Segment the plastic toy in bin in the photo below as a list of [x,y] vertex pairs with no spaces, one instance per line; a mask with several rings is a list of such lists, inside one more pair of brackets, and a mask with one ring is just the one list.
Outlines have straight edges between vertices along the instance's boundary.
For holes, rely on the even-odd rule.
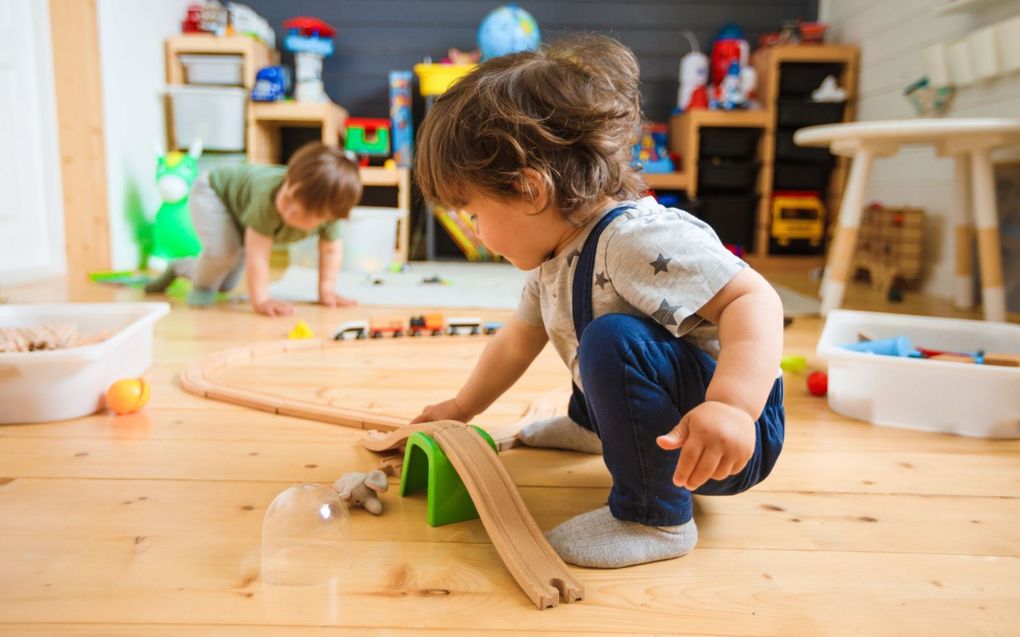
[[824,238],[825,228],[825,209],[817,193],[805,191],[781,191],[774,193],[771,208],[771,235],[782,246],[788,246],[793,240],[806,240],[813,246],[819,246]]

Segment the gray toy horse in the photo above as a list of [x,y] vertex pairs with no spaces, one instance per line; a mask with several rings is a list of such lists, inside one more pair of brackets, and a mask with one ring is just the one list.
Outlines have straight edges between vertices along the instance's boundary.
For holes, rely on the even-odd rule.
[[354,506],[361,506],[374,515],[380,515],[382,511],[382,504],[377,494],[387,491],[389,485],[387,477],[381,470],[375,470],[369,473],[353,472],[344,475],[332,485],[341,499]]

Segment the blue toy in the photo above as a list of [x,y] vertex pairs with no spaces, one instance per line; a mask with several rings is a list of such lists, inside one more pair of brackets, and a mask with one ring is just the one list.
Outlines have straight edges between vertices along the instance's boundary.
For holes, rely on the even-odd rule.
[[541,40],[540,29],[531,14],[514,4],[508,4],[492,11],[484,18],[479,28],[477,38],[483,61],[496,57],[516,52],[537,50]]
[[390,99],[391,140],[393,155],[397,165],[403,167],[411,167],[413,152],[413,135],[411,113],[411,89],[412,75],[411,71],[389,71]]
[[280,66],[269,66],[260,69],[257,73],[251,96],[252,100],[258,102],[270,102],[283,100],[291,88],[291,75],[288,67]]

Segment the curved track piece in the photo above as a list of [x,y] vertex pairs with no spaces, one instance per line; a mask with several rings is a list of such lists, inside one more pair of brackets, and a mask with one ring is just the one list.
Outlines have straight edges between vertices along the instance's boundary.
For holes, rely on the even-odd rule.
[[371,451],[378,453],[396,449],[405,445],[409,437],[414,433],[419,431],[427,433],[431,433],[434,429],[434,423],[422,423],[413,425],[407,425],[388,432],[375,431],[371,430],[367,432],[361,441],[362,446]]
[[575,579],[551,546],[530,514],[508,472],[484,439],[461,423],[450,421],[441,421],[433,424],[432,436],[438,442],[461,478],[498,553],[517,582],[539,609],[555,607],[561,599],[567,603],[583,600],[584,596],[584,585]]
[[336,407],[315,402],[283,397],[221,384],[209,378],[208,372],[231,365],[247,363],[263,356],[284,354],[290,351],[344,347],[341,343],[328,342],[321,339],[302,339],[300,340],[272,341],[224,350],[188,364],[179,376],[180,384],[185,391],[207,398],[278,414],[298,417],[357,428],[391,431],[403,427],[406,422],[402,419],[355,409]]

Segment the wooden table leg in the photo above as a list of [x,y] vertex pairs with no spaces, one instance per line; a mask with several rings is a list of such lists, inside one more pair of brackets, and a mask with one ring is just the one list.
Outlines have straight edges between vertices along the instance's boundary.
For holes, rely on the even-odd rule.
[[861,147],[855,153],[851,167],[848,181],[840,209],[834,241],[828,255],[821,290],[821,313],[824,317],[831,310],[839,307],[842,302],[857,240],[867,184],[875,152],[867,147]]
[[965,309],[973,306],[974,300],[972,265],[973,253],[973,230],[971,210],[972,199],[970,157],[966,154],[955,155],[955,192],[953,216],[955,224],[955,284],[954,305],[958,308]]
[[973,151],[971,155],[971,163],[973,183],[973,213],[976,220],[983,303],[985,319],[992,321],[1006,321],[1006,308],[1001,256],[1001,246],[999,232],[993,167],[990,156],[990,150],[986,148]]

